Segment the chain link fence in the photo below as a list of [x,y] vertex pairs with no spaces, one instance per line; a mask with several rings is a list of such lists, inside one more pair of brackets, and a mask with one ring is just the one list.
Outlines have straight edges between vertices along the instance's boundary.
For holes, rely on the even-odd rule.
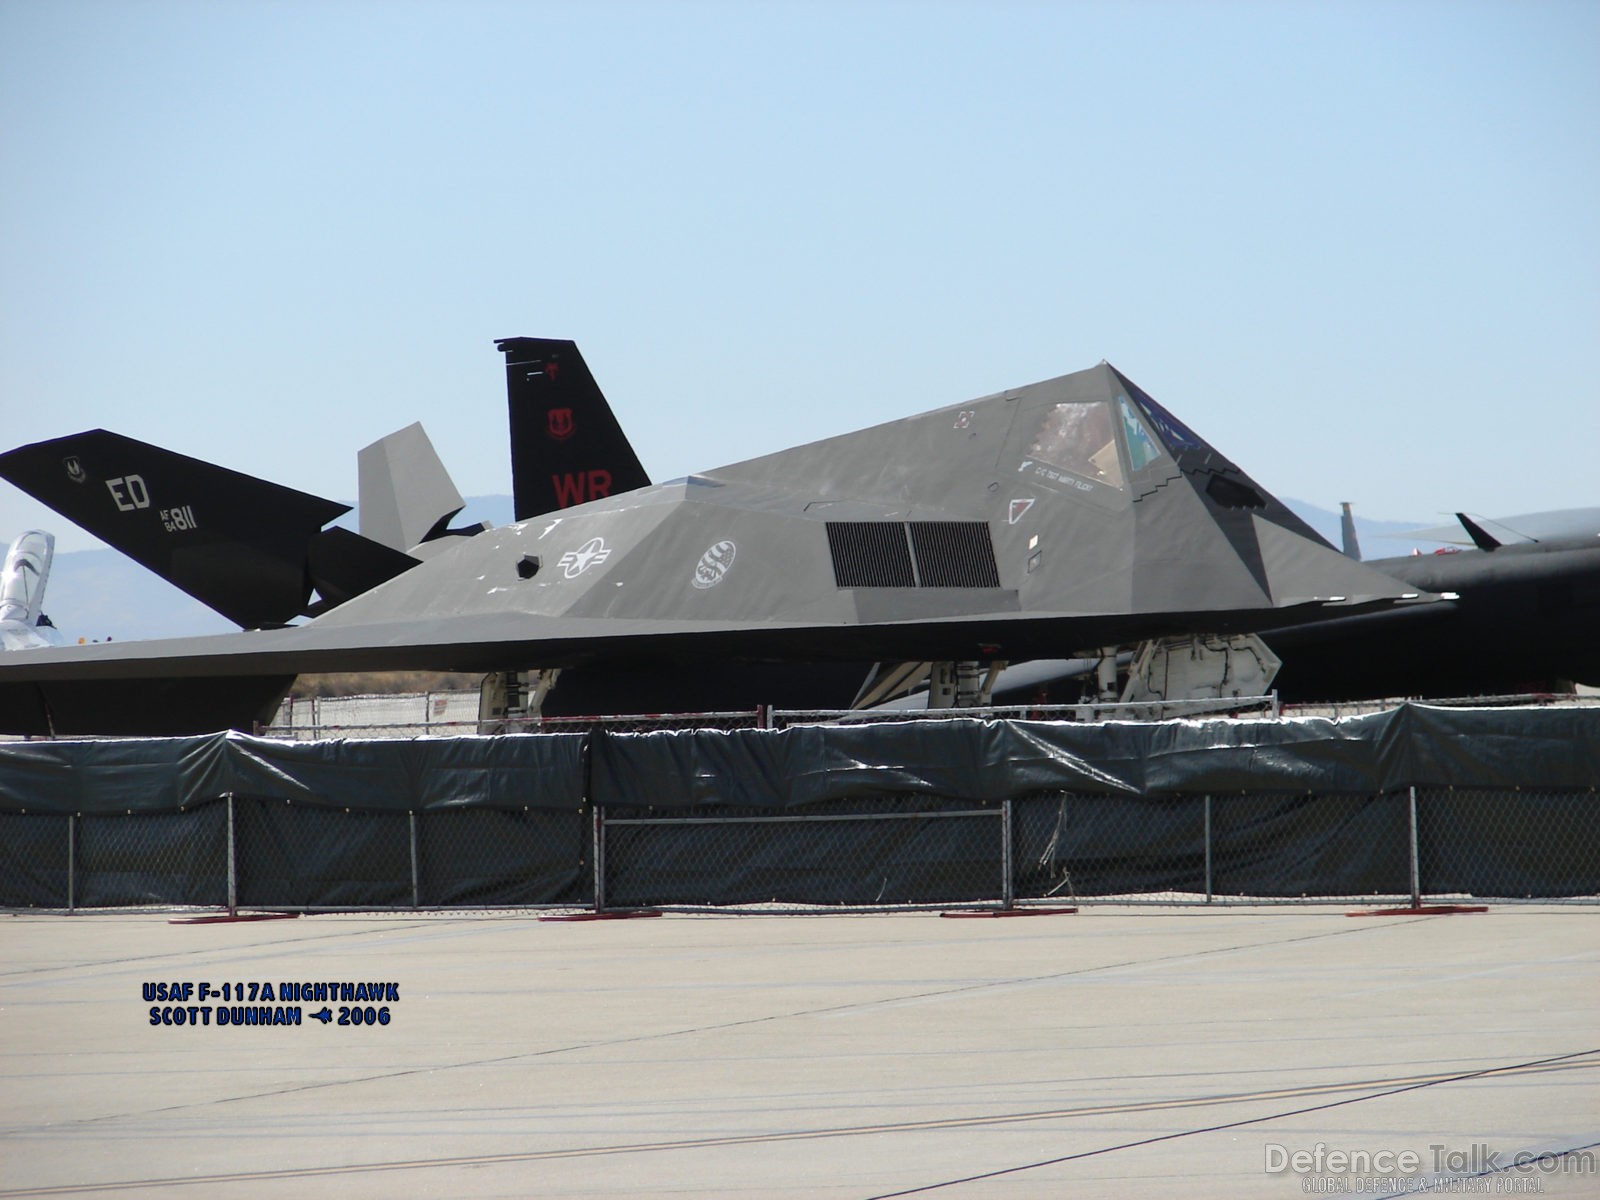
[[607,809],[598,823],[602,869],[597,875],[597,906],[631,907],[778,905],[853,908],[997,901],[1007,896],[1006,860],[1008,803],[979,804],[922,795],[827,801],[777,813],[769,809],[704,807],[658,813],[648,809]]
[[[593,825],[587,814],[534,809],[461,808],[424,812],[417,817],[415,902],[418,907],[495,907],[551,905],[583,908],[593,904]],[[470,873],[459,869],[464,861],[474,864]]]
[[96,908],[156,904],[215,906],[226,904],[229,856],[227,802],[211,802],[172,813],[86,814],[73,817],[68,852],[72,870],[69,885],[75,907]]
[[33,742],[0,749],[0,907],[56,909],[180,906],[302,910],[548,907],[597,909],[754,906],[796,909],[1116,902],[1220,904],[1453,899],[1600,901],[1600,722],[1589,712],[1412,708],[1338,723],[1321,720],[1078,724],[958,720],[884,725],[618,733],[610,727],[529,737],[274,741],[233,736],[118,742]]
[[75,815],[23,813],[0,813],[0,905],[12,908],[70,909],[75,906],[74,877]]
[[[1417,789],[1418,871],[1422,888],[1431,896],[1534,900],[1552,897],[1582,897],[1593,891],[1600,857],[1600,805],[1594,792],[1516,789],[1510,793],[1491,789]],[[1485,845],[1493,847],[1493,853],[1480,852]]]
[[266,736],[295,740],[348,736],[372,737],[449,736],[478,732],[479,694],[475,689],[396,694],[367,694],[337,697],[285,697],[270,726],[261,732]]
[[0,907],[58,909],[172,906],[316,911],[531,907],[595,909],[739,907],[850,910],[905,906],[1097,903],[1421,902],[1424,898],[1600,902],[1600,823],[1594,791],[1409,790],[1368,796],[1275,793],[1160,797],[1053,792],[979,803],[917,794],[847,798],[784,809],[708,806],[661,811],[645,806],[584,807],[577,811],[465,808],[412,812],[333,809],[276,798],[231,796],[170,813],[55,815],[0,813]]
[[58,909],[183,906],[317,911],[532,906],[588,907],[593,897],[589,825],[564,812],[467,808],[420,813],[326,808],[275,798],[229,796],[179,812],[54,815],[0,813],[0,907]]

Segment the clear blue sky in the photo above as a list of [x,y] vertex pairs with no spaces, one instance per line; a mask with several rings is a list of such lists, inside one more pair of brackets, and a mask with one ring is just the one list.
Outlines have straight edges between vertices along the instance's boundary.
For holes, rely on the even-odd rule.
[[[1011,3],[205,3],[0,0],[0,406],[6,447],[102,426],[320,494],[353,500],[357,448],[421,418],[464,494],[509,492],[501,361],[492,338],[535,334],[576,338],[655,477],[683,474],[1110,360],[1278,494],[1410,520],[1457,508],[1493,514],[1600,504],[1600,3],[1575,2]],[[93,543],[0,482],[0,539],[42,523],[70,550]]]

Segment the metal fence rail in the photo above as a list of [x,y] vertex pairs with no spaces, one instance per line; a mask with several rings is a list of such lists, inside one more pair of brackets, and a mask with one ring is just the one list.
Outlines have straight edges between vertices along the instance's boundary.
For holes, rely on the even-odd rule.
[[172,812],[68,815],[0,812],[0,907],[66,910],[135,906],[188,906],[315,911],[543,906],[589,908],[772,906],[800,910],[960,904],[1002,907],[1058,901],[1185,904],[1411,901],[1453,897],[1600,903],[1600,827],[1593,790],[1409,789],[1370,795],[1243,793],[1161,797],[1050,792],[983,803],[913,794],[837,799],[789,808],[598,806],[563,811],[474,807],[408,812],[332,808],[234,794]]
[[285,699],[273,722],[260,731],[263,736],[293,740],[353,737],[457,736],[482,732],[515,733],[603,730],[610,732],[638,732],[663,729],[785,728],[800,725],[848,723],[857,725],[918,720],[946,721],[954,718],[1092,721],[1249,715],[1275,719],[1280,713],[1276,695],[1210,698],[1153,703],[1089,702],[1070,704],[1024,704],[942,709],[884,707],[867,710],[792,710],[765,708],[727,712],[644,714],[582,717],[532,716],[498,718],[485,727],[479,720],[477,691],[456,691]]
[[[967,709],[880,708],[868,710],[792,710],[761,708],[738,712],[642,714],[583,717],[509,717],[481,723],[477,690],[441,690],[415,693],[380,693],[350,696],[286,698],[270,724],[256,731],[263,737],[294,741],[348,738],[455,736],[479,733],[531,733],[601,729],[616,732],[698,728],[778,728],[819,724],[867,724],[971,717],[986,720],[1139,721],[1171,717],[1249,716],[1262,719],[1316,716],[1336,719],[1387,711],[1407,702],[1402,698],[1281,706],[1275,695],[1165,701],[1130,703],[1016,704]],[[1600,708],[1600,694],[1538,694],[1429,700],[1433,707]],[[27,740],[47,740],[0,735],[0,745]]]
[[348,737],[365,738],[602,731],[616,733],[668,729],[731,729],[767,727],[769,710],[761,709],[722,712],[580,716],[506,716],[487,722],[479,720],[479,692],[457,690],[419,693],[293,698],[286,698],[271,724],[259,730],[262,736],[293,741]]
[[958,718],[986,720],[1034,720],[1095,722],[1109,720],[1142,721],[1176,718],[1234,717],[1247,716],[1275,720],[1281,713],[1276,693],[1264,695],[1131,702],[1100,701],[1065,704],[996,704],[967,708],[897,708],[890,706],[868,709],[770,710],[766,715],[766,726],[776,728],[822,724],[874,724],[909,721],[943,721]]

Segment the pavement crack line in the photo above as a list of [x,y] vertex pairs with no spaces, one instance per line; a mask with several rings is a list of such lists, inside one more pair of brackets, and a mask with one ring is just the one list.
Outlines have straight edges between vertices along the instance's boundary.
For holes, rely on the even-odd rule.
[[1600,1048],[1501,1067],[1403,1082],[1366,1094],[1256,1117],[1153,1136],[1115,1145],[1012,1166],[892,1192],[875,1194],[865,1200],[890,1200],[998,1178],[1022,1172],[1199,1135],[1251,1126],[1365,1102],[1447,1083],[1464,1082],[1493,1076],[1530,1072],[1600,1055]]
[[869,1200],[885,1200],[1199,1134],[1251,1125],[1360,1102],[1442,1084],[1496,1076],[1531,1074],[1593,1066],[1576,1060],[1600,1055],[1600,1048],[1473,1071],[1382,1080],[1351,1081],[1287,1089],[1037,1111],[902,1122],[546,1150],[389,1161],[318,1167],[286,1168],[203,1175],[38,1186],[0,1190],[0,1200],[27,1197],[79,1195],[101,1191],[175,1188],[188,1185],[213,1187],[229,1183],[328,1178],[394,1171],[521,1164],[567,1159],[714,1148],[901,1133],[914,1133],[1193,1108],[1362,1091],[1363,1095],[1244,1120],[1191,1129],[876,1196]]

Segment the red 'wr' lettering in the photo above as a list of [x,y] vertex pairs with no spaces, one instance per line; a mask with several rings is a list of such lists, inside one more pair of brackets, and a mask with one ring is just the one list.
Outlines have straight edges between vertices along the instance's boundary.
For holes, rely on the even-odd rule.
[[609,496],[612,488],[612,475],[607,469],[595,469],[586,471],[572,472],[551,476],[558,508],[562,508]]

